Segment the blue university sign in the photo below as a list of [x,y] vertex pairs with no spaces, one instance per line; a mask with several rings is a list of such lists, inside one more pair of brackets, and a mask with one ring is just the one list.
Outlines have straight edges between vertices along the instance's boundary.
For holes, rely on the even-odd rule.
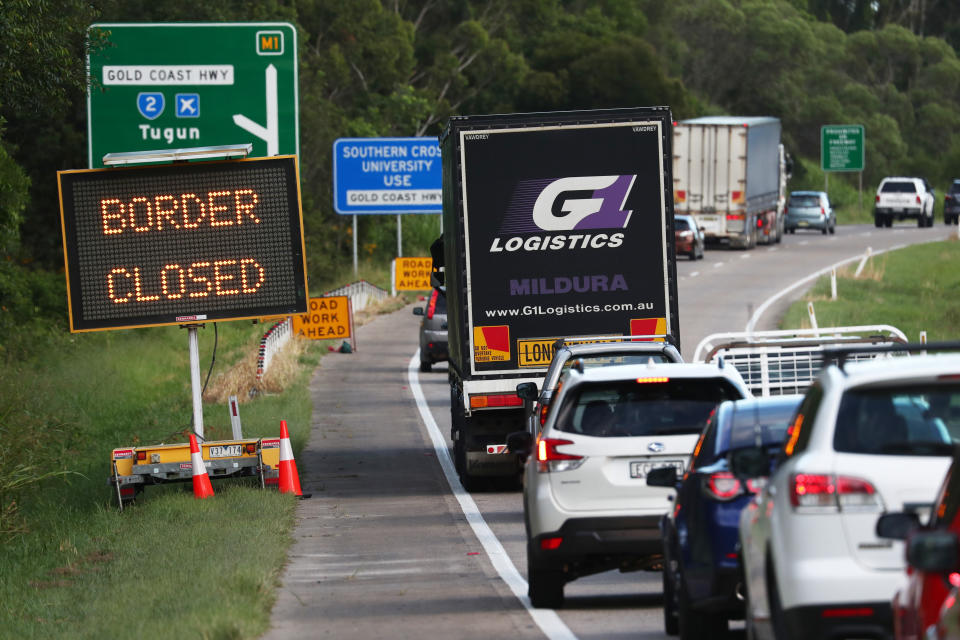
[[407,138],[340,138],[333,144],[334,174],[334,208],[340,214],[442,213],[441,153],[437,137],[411,137]]

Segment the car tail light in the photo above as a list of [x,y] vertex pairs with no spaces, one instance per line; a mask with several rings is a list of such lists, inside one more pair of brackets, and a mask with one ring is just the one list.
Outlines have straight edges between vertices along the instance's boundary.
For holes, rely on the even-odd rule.
[[917,204],[921,204],[922,201],[919,195],[917,195],[916,198],[916,202]]
[[945,202],[954,200],[953,199],[953,196],[949,194],[945,194]]
[[825,210],[826,209],[822,206],[821,205],[820,212],[821,217],[825,216],[826,215]]
[[539,421],[541,427],[545,424],[547,415],[549,410],[549,404],[541,404],[539,410]]
[[434,289],[431,296],[427,311],[426,318],[428,319],[432,319],[435,313],[438,294],[438,290]]
[[879,202],[880,201],[880,197],[878,193],[875,198],[875,202]]
[[742,493],[742,488],[741,483],[731,472],[716,472],[705,477],[705,481],[704,488],[709,497],[723,501],[727,501],[737,497]]
[[572,440],[549,438],[539,438],[537,444],[537,451],[538,471],[542,473],[559,472],[575,469],[582,465],[585,459],[581,456],[573,454],[558,452],[556,447],[573,444]]
[[869,482],[859,478],[829,474],[795,474],[792,479],[791,494],[791,504],[798,510],[806,507],[856,510],[867,509],[872,510],[882,508],[882,504],[874,486]]
[[658,376],[660,377],[645,377],[637,378],[636,382],[641,384],[650,383],[665,383],[669,382],[670,378],[668,377]]
[[508,393],[504,394],[492,394],[470,395],[470,404],[471,408],[489,408],[518,407],[523,406],[523,400],[514,393]]
[[758,218],[757,221],[757,226],[758,228],[762,228],[763,226],[763,220],[762,218]]

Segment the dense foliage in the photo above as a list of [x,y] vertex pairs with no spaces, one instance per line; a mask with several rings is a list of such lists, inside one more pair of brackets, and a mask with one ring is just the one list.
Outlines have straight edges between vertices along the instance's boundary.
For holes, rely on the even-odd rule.
[[[31,273],[57,271],[62,264],[55,170],[84,167],[86,140],[84,51],[87,25],[94,22],[290,21],[300,29],[301,170],[310,281],[327,282],[351,260],[351,220],[332,211],[331,148],[338,137],[437,135],[450,114],[572,109],[667,104],[678,118],[709,114],[772,115],[783,120],[785,141],[794,156],[813,160],[796,166],[817,166],[820,125],[859,123],[867,128],[866,190],[888,174],[919,174],[941,187],[960,167],[960,5],[953,0],[495,0],[211,0],[207,2],[128,0],[6,0],[0,7],[0,23],[6,36],[0,43],[0,257],[0,330],[41,315],[65,324],[62,280]],[[363,256],[382,261],[394,255],[396,222],[392,216],[362,216],[358,238]],[[405,248],[423,252],[438,227],[435,217],[409,216],[403,227]],[[815,178],[800,171],[793,177],[798,184]]]

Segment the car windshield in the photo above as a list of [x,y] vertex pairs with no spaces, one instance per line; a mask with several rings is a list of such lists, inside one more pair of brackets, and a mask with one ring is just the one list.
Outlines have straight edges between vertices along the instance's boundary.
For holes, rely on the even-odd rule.
[[908,181],[891,181],[884,184],[881,189],[881,193],[916,193],[916,187],[915,183]]
[[809,195],[804,195],[802,196],[791,196],[788,206],[793,208],[804,207],[819,207],[819,200],[817,196]]
[[674,222],[674,226],[676,231],[685,231],[690,230],[690,226],[686,220],[678,218],[676,218]]
[[697,434],[701,431],[707,419],[718,403],[730,399],[739,399],[743,395],[726,378],[654,378],[652,382],[636,380],[585,383],[579,386],[563,404],[557,417],[556,428],[561,431],[603,437]]
[[874,389],[853,389],[844,394],[839,409],[833,447],[840,452],[891,455],[950,455],[956,442],[960,442],[960,385],[935,385]]

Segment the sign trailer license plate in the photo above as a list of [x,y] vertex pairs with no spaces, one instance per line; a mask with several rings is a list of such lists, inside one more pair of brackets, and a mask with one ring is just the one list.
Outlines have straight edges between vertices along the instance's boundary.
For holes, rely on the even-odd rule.
[[238,444],[239,445],[225,445],[209,446],[209,454],[211,458],[237,457],[241,456],[242,446]]
[[653,469],[672,466],[677,469],[678,476],[684,472],[684,464],[682,460],[662,460],[660,461],[632,461],[630,464],[630,478],[645,478],[648,473]]

